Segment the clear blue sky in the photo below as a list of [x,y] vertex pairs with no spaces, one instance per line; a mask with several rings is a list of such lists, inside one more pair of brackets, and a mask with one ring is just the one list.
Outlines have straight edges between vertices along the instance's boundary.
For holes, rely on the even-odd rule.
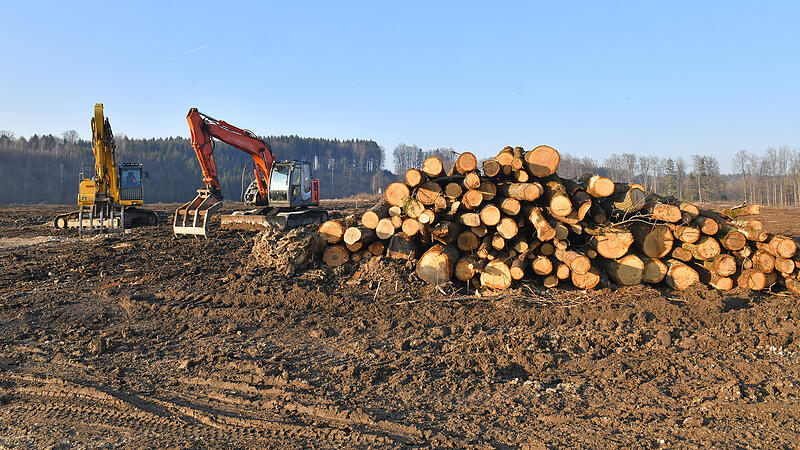
[[562,151],[602,159],[610,152],[684,156],[702,152],[719,156],[724,170],[729,167],[724,157],[740,149],[760,152],[768,146],[800,146],[800,3],[796,2],[367,2],[74,2],[9,2],[0,5],[0,38],[4,63],[0,73],[0,128],[26,135],[76,129],[84,139],[89,136],[89,120],[94,102],[103,102],[117,134],[139,137],[189,135],[184,117],[190,106],[260,134],[297,134],[302,136],[374,139],[386,148],[388,158],[397,143],[417,144],[425,148],[450,147],[488,157],[504,145],[551,145]]

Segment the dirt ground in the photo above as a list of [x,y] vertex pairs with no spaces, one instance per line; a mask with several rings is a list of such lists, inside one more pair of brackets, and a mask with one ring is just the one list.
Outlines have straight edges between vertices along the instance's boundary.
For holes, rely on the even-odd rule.
[[[797,297],[737,290],[724,294],[702,287],[678,294],[661,286],[605,287],[587,292],[570,289],[544,290],[533,281],[494,297],[476,297],[454,283],[438,289],[422,284],[404,263],[378,258],[333,269],[315,265],[289,278],[253,250],[256,232],[216,231],[212,239],[172,238],[171,225],[135,229],[129,234],[78,239],[73,231],[53,231],[50,218],[67,206],[0,207],[0,447],[272,447],[276,448],[357,447],[557,448],[564,447],[734,447],[795,448],[800,440],[800,309]],[[764,218],[767,228],[800,236],[800,209],[767,209]],[[356,205],[339,202],[326,205],[345,212]]]

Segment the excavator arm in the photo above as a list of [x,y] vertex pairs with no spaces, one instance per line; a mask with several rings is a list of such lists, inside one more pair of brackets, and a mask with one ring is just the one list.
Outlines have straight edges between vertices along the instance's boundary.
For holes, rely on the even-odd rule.
[[117,177],[117,168],[115,158],[115,145],[109,121],[104,115],[102,103],[96,103],[94,110],[94,116],[91,121],[92,129],[93,151],[95,159],[95,175],[94,180],[95,190],[95,194],[108,195],[117,203],[119,197]]
[[234,126],[221,120],[217,120],[199,112],[196,108],[191,108],[186,118],[190,128],[192,144],[200,163],[203,175],[203,181],[213,197],[219,200],[223,199],[214,156],[214,144],[212,138],[217,139],[251,155],[254,162],[254,172],[261,198],[266,201],[268,194],[270,173],[275,157],[268,145],[249,131]]

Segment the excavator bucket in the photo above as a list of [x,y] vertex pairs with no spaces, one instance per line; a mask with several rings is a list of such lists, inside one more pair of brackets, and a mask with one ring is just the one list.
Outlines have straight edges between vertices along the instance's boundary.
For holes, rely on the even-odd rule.
[[218,200],[212,195],[208,189],[198,189],[198,194],[193,200],[183,205],[176,210],[174,220],[173,229],[176,236],[187,234],[191,235],[207,237],[207,231],[210,218],[213,214],[213,212],[222,206],[222,202]]

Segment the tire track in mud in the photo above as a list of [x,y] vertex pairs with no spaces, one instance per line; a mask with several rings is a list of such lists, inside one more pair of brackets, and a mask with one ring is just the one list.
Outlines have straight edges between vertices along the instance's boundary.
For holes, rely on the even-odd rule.
[[405,425],[384,420],[377,420],[360,410],[341,409],[325,398],[289,391],[279,387],[263,389],[246,383],[200,378],[182,378],[177,380],[180,385],[201,390],[195,393],[187,389],[163,391],[161,395],[144,395],[85,385],[60,378],[49,378],[27,375],[10,375],[5,378],[14,387],[7,390],[4,418],[14,423],[48,422],[62,426],[91,426],[95,433],[97,427],[119,433],[132,433],[142,436],[155,436],[166,433],[174,437],[194,438],[198,436],[215,440],[287,440],[309,443],[323,441],[328,443],[418,445],[424,442],[423,431],[412,425]]

